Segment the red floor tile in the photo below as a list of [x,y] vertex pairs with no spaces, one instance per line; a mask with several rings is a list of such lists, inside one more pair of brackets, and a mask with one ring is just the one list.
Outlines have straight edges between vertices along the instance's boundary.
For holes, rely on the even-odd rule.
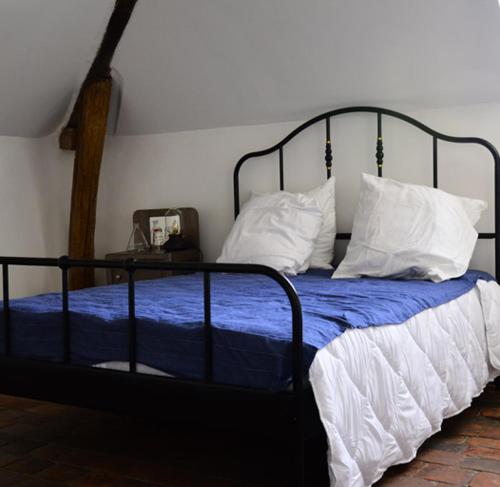
[[[291,468],[287,460],[277,447],[263,443],[249,445],[246,438],[231,432],[188,433],[181,429],[173,429],[146,419],[137,419],[28,400],[0,396],[0,486],[35,487],[283,487],[287,485],[284,472]],[[414,487],[432,487],[456,485],[469,485],[473,487],[500,487],[500,393],[490,387],[465,413],[444,422],[443,431],[426,442],[413,462],[390,468],[377,486]],[[284,463],[281,470],[274,468],[275,460]],[[310,487],[323,487],[313,482]]]

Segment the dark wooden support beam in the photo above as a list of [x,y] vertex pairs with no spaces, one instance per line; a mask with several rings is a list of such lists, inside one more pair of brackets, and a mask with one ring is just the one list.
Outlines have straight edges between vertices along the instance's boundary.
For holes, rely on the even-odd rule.
[[[94,239],[95,234],[97,199],[101,161],[103,153],[112,85],[111,73],[111,61],[136,4],[138,0],[116,0],[114,9],[109,20],[102,42],[81,88],[71,115],[66,126],[60,134],[59,143],[60,149],[75,150],[69,238],[69,257],[77,259],[91,259],[95,257]],[[69,288],[73,290],[94,286],[94,271],[90,269],[72,269],[69,276]]]
[[104,79],[110,76],[110,66],[112,59],[137,2],[137,0],[116,0],[115,6],[110,18],[101,44],[93,62],[83,83],[71,114],[67,124],[60,134],[59,143],[61,149],[70,150],[76,150],[76,143],[80,109],[81,109],[83,94],[87,85],[95,80],[99,80]]
[[[97,197],[101,162],[103,153],[112,83],[110,77],[87,84],[83,92],[79,115],[74,166],[71,208],[69,243],[69,257],[77,259],[94,258],[94,242],[96,218]],[[71,269],[69,282],[71,290],[94,286],[94,269]]]

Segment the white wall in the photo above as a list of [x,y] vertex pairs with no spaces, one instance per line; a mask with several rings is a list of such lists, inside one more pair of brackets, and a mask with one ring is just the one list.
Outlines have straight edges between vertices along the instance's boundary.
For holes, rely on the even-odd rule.
[[[67,253],[67,241],[72,169],[72,155],[59,150],[56,136],[43,138],[0,137],[0,256],[22,256],[55,257]],[[59,289],[60,284],[58,271],[36,268],[16,268],[11,270],[11,291],[13,296],[29,295]]]
[[[195,206],[200,213],[201,242],[207,261],[215,259],[232,224],[233,214],[232,173],[235,162],[245,152],[269,146],[287,134],[297,123],[270,124],[158,135],[109,137],[106,147],[98,200],[97,257],[125,248],[131,227],[131,217],[134,209],[176,206]],[[39,139],[0,137],[0,255],[57,257],[67,252],[67,241],[73,160],[73,153],[59,151],[56,135]],[[349,115],[332,120],[332,134],[338,197],[337,204],[340,231],[349,231],[356,204],[360,171],[375,171],[375,117],[370,115]],[[493,231],[493,168],[487,152],[481,148],[442,144],[440,180],[443,189],[468,196],[485,198],[491,207],[479,225],[480,231]],[[431,184],[431,139],[412,127],[387,119],[384,125],[386,162],[385,175],[405,181]],[[500,104],[416,112],[411,114],[434,128],[453,135],[476,135],[489,139],[500,148]],[[290,190],[308,189],[324,180],[324,126],[318,126],[305,133],[285,149],[286,183]],[[272,190],[278,187],[278,160],[274,156],[248,162],[242,172],[242,199],[247,198],[249,189]],[[59,289],[59,272],[36,269],[16,269],[12,274],[12,290],[14,297]],[[494,262],[491,242],[479,242],[473,266],[492,271]]]
[[[232,173],[235,162],[247,151],[265,148],[277,142],[300,122],[267,125],[236,127],[154,135],[109,137],[105,153],[98,206],[98,223],[96,249],[99,256],[125,248],[131,227],[131,216],[135,209],[174,206],[195,206],[200,213],[201,243],[207,260],[212,261],[218,256],[223,242],[231,226],[233,216]],[[369,114],[354,114],[335,118],[332,122],[332,134],[335,165],[334,172],[337,176],[337,205],[340,231],[349,231],[357,200],[360,171],[375,172],[375,148],[376,118]],[[479,231],[493,231],[493,166],[488,153],[482,148],[442,143],[440,147],[440,187],[454,193],[488,200],[490,208],[479,224]],[[418,130],[401,122],[387,119],[384,123],[385,159],[385,175],[404,181],[425,184],[432,184],[432,139]],[[486,137],[500,148],[500,104],[489,104],[409,113],[433,128],[452,135]],[[285,148],[285,180],[288,190],[306,190],[324,180],[324,125],[320,124],[300,136]],[[249,189],[272,190],[278,188],[277,155],[247,162],[242,172],[242,198],[247,198]],[[473,262],[473,266],[493,271],[492,242],[479,242]]]

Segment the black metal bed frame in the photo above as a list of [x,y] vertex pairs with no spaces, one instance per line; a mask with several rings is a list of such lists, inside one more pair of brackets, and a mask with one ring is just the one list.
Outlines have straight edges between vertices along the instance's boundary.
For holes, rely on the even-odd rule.
[[[151,397],[162,406],[178,404],[177,412],[197,410],[193,403],[202,398],[210,403],[225,404],[227,409],[251,406],[253,418],[259,423],[261,417],[256,411],[260,410],[265,417],[270,410],[283,412],[286,425],[293,423],[294,448],[295,452],[292,484],[299,487],[304,485],[304,443],[310,431],[320,425],[318,414],[304,370],[301,302],[289,279],[267,266],[244,264],[186,263],[155,263],[132,260],[124,261],[85,260],[43,258],[1,257],[3,291],[4,353],[0,357],[0,392],[70,404],[104,409],[151,412]],[[213,356],[210,275],[214,273],[232,273],[264,275],[273,280],[282,288],[290,303],[292,327],[292,389],[278,393],[213,382]],[[137,323],[135,309],[135,271],[143,269],[197,272],[203,274],[204,301],[204,380],[198,381],[176,378],[151,376],[137,372]],[[68,284],[68,272],[75,268],[89,268],[126,269],[128,273],[128,333],[129,373],[81,366],[72,363],[71,344],[71,317]],[[35,266],[57,268],[61,271],[62,293],[62,322],[63,356],[58,363],[16,357],[12,355],[9,280],[9,269],[14,266]],[[237,163],[234,170],[234,208],[236,217],[240,211],[239,173],[243,164],[250,159],[278,152],[280,189],[284,190],[284,146],[305,129],[324,120],[326,128],[325,161],[328,179],[331,175],[333,162],[330,119],[339,115],[358,112],[375,113],[377,118],[376,162],[378,175],[382,177],[383,161],[382,116],[390,116],[405,121],[432,136],[433,146],[433,186],[438,186],[438,139],[449,142],[479,144],[489,150],[494,160],[495,210],[495,233],[481,233],[478,238],[495,239],[495,266],[497,278],[500,274],[500,240],[495,238],[500,225],[500,157],[494,146],[486,140],[473,137],[454,137],[441,134],[412,118],[394,111],[375,107],[348,107],[327,112],[302,124],[277,144],[267,149],[246,154]],[[338,239],[350,239],[350,233],[337,234]],[[209,407],[207,411],[209,418],[215,410]]]
[[[415,119],[404,114],[384,108],[367,106],[355,106],[336,109],[319,115],[305,122],[290,133],[282,140],[270,148],[245,154],[238,162],[235,168],[233,177],[234,197],[234,212],[236,218],[240,210],[240,195],[239,174],[244,163],[250,159],[264,156],[277,152],[279,156],[279,172],[280,190],[285,190],[284,177],[284,146],[302,132],[313,125],[325,121],[326,136],[325,151],[325,162],[327,173],[327,178],[331,177],[333,161],[330,122],[331,118],[341,115],[363,112],[376,114],[377,122],[376,159],[377,175],[382,178],[384,160],[382,128],[383,116],[387,116],[401,120],[416,127],[432,137],[433,160],[433,187],[438,189],[438,140],[454,143],[469,144],[477,144],[483,146],[491,153],[494,162],[495,216],[495,228],[493,233],[479,233],[479,239],[495,239],[495,269],[497,280],[500,276],[500,240],[495,237],[500,228],[500,156],[494,145],[485,139],[474,137],[459,137],[446,135],[434,130]],[[340,240],[347,240],[351,238],[351,233],[338,233],[336,238]]]

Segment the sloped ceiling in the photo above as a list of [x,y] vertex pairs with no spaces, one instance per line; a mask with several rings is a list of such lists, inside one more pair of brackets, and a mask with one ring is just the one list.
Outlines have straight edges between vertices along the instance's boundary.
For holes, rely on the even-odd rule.
[[496,0],[148,0],[140,0],[114,64],[123,76],[123,103],[118,128],[121,133],[148,133],[304,119],[322,110],[347,104],[375,103],[405,108],[455,105],[500,100],[500,9]]
[[[121,104],[116,126],[120,134],[158,133],[183,130],[305,119],[321,110],[348,104],[379,104],[405,109],[437,107],[500,101],[500,9],[497,0],[138,0],[138,4],[119,47],[113,63],[121,89]],[[0,134],[35,135],[47,132],[60,121],[91,60],[113,3],[105,0],[0,0],[0,60],[2,67],[0,82]]]
[[52,132],[60,122],[68,108],[71,97],[83,79],[94,57],[114,4],[114,0],[0,0],[0,135],[9,135],[30,137],[43,135]]

